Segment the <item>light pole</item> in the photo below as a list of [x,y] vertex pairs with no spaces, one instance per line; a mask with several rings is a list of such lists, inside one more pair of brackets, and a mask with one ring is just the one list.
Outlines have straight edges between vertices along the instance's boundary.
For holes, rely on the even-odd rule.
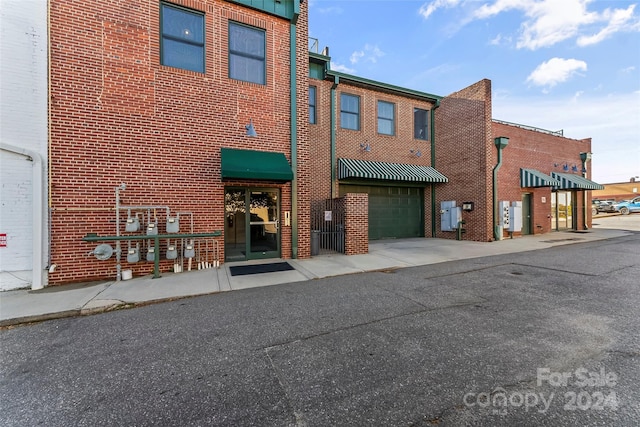
[[[582,176],[586,179],[587,175],[586,162],[591,160],[592,152],[580,152],[580,158],[582,162]],[[583,229],[588,231],[587,222],[587,190],[583,190],[584,195],[583,206]]]

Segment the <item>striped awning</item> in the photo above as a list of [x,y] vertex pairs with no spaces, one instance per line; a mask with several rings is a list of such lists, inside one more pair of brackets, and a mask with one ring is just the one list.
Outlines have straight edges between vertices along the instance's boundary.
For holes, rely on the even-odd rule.
[[551,187],[560,185],[560,181],[552,177],[534,169],[526,169],[520,168],[520,177],[521,187],[525,188],[532,187]]
[[349,179],[351,178],[362,179],[413,182],[438,183],[447,183],[449,179],[433,167],[394,163],[349,159],[340,158],[338,161],[338,179]]
[[558,186],[554,186],[554,189],[559,190],[571,189],[594,190],[600,190],[604,189],[604,186],[594,182],[579,175],[561,173],[555,172],[551,172],[552,177],[560,181],[560,183]]

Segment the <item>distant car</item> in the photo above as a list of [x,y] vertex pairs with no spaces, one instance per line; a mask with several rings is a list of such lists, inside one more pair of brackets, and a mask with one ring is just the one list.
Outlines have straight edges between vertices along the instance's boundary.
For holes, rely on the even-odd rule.
[[595,215],[600,212],[607,213],[611,213],[616,212],[613,202],[604,200],[593,200],[592,203],[592,213]]
[[640,212],[640,196],[631,200],[619,202],[614,205],[615,210],[619,212],[624,215],[628,215],[629,213],[636,212]]

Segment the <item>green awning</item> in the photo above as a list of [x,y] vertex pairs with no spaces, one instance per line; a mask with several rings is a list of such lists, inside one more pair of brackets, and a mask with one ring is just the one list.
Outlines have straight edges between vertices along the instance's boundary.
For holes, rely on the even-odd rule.
[[432,167],[415,165],[350,159],[342,158],[338,160],[338,179],[348,179],[352,178],[378,180],[415,182],[436,183],[447,183],[449,179]]
[[554,187],[554,189],[559,190],[581,189],[582,190],[600,190],[604,189],[604,186],[587,179],[579,175],[552,172],[552,177],[560,181],[559,185]]
[[276,152],[268,152],[225,148],[221,148],[221,171],[222,179],[247,179],[277,181],[291,181],[293,178],[293,172],[284,154]]
[[534,169],[526,169],[520,168],[520,177],[521,187],[525,188],[532,187],[549,187],[558,186],[561,184],[560,181]]

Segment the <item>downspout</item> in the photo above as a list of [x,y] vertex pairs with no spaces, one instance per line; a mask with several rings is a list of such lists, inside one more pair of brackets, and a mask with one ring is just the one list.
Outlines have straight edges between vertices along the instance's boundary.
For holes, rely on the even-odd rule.
[[331,192],[330,197],[334,198],[338,196],[336,193],[336,158],[337,154],[336,145],[336,117],[337,93],[336,89],[339,84],[339,77],[334,75],[334,82],[331,88],[330,111],[330,154],[331,176]]
[[33,195],[32,218],[33,227],[32,238],[32,290],[38,290],[44,288],[45,277],[43,261],[43,251],[44,243],[43,226],[44,190],[43,186],[44,166],[42,158],[37,152],[24,148],[14,146],[0,142],[0,149],[23,156],[33,162],[32,180],[33,182]]
[[290,113],[291,139],[290,143],[291,149],[291,163],[293,174],[293,178],[291,184],[291,207],[292,211],[291,216],[291,257],[295,260],[298,256],[298,184],[297,178],[298,174],[297,149],[297,52],[297,48],[296,37],[297,39],[296,25],[300,10],[300,5],[299,1],[294,1],[294,13],[290,25]]
[[[440,105],[440,99],[437,99],[433,107],[430,111],[431,131],[430,139],[431,139],[430,149],[431,155],[431,167],[435,168],[436,164],[435,141],[435,111]],[[431,187],[431,234],[435,239],[437,230],[436,225],[436,217],[437,213],[436,206],[436,189],[434,184],[432,182]]]
[[497,219],[499,217],[498,210],[498,199],[497,201],[498,185],[497,179],[498,171],[502,164],[502,150],[508,145],[509,138],[505,137],[498,137],[494,139],[494,143],[496,146],[498,155],[497,159],[497,163],[493,170],[493,190],[492,194],[493,200],[493,218],[494,240],[499,240],[500,236],[499,237]]
[[52,173],[52,157],[51,153],[52,139],[52,109],[51,105],[52,95],[52,62],[51,19],[51,0],[47,1],[47,115],[48,119],[47,126],[47,131],[48,135],[47,142],[47,238],[47,283],[48,281],[48,273],[54,272],[56,267],[52,262],[52,253],[51,249],[52,235],[52,181],[51,177]]

